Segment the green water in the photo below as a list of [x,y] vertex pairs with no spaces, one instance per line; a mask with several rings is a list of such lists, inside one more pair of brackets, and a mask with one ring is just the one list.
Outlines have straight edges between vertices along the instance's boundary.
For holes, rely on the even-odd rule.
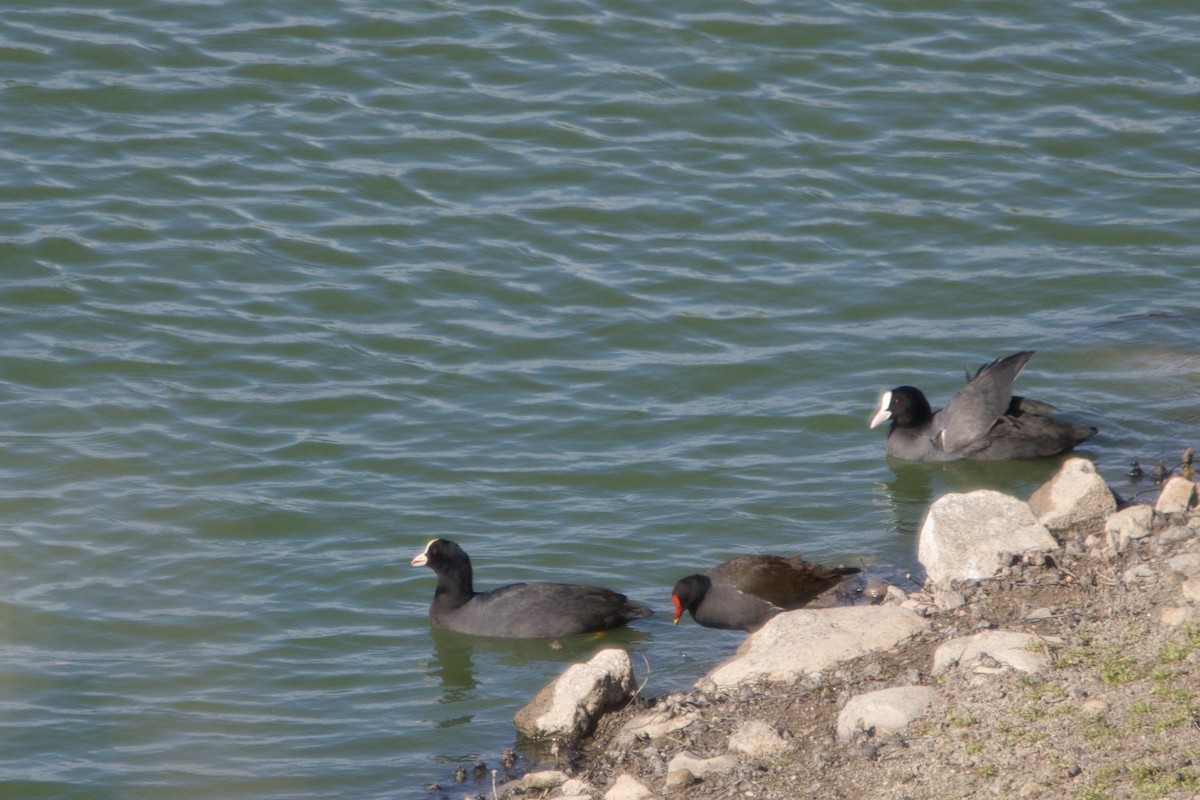
[[[649,694],[684,688],[734,649],[742,635],[670,624],[669,588],[676,578],[741,552],[804,552],[815,560],[856,563],[904,585],[924,507],[941,492],[989,486],[1025,496],[1058,462],[904,468],[884,460],[882,432],[865,428],[883,388],[913,382],[942,403],[963,383],[963,369],[1021,349],[1038,349],[1018,389],[1102,430],[1082,451],[1125,497],[1148,489],[1125,478],[1130,460],[1173,462],[1200,434],[1200,94],[1200,14],[1191,3],[691,3],[681,7],[620,2],[172,2],[47,4],[17,1],[0,8],[0,795],[25,798],[421,798],[491,792],[487,782],[454,787],[453,768],[515,745],[511,714],[565,665],[605,646],[627,646]],[[431,635],[425,615],[433,576],[407,562],[434,535],[457,539],[474,557],[481,587],[536,577],[607,584],[655,607],[657,615],[617,634],[548,646]]]

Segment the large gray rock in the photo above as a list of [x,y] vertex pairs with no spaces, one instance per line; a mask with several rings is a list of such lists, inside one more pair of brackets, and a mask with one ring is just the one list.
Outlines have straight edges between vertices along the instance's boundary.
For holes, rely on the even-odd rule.
[[931,505],[919,535],[918,558],[935,584],[944,586],[955,580],[977,580],[991,577],[1015,555],[1057,549],[1057,543],[1046,528],[1037,521],[1027,503],[992,490],[980,490],[964,494],[953,493],[944,495]]
[[875,691],[852,697],[839,714],[837,722],[838,740],[845,742],[850,741],[858,730],[874,730],[878,735],[901,730],[913,721],[923,716],[936,698],[936,693],[932,688],[923,686],[904,686]]
[[622,706],[631,698],[636,689],[631,663],[626,651],[617,649],[607,649],[599,652],[587,664],[573,664],[556,680],[542,689],[531,702],[516,713],[513,720],[519,730],[529,736],[555,736],[574,741],[590,733],[596,721],[603,713]]
[[719,666],[699,683],[710,680],[718,687],[728,688],[739,684],[760,681],[788,682],[805,675],[815,675],[836,664],[869,652],[891,648],[926,628],[929,623],[912,610],[893,606],[850,606],[815,610],[804,609],[781,613],[745,640],[731,659]]
[[1109,546],[1118,552],[1124,552],[1132,541],[1151,535],[1154,512],[1149,505],[1140,504],[1128,507],[1110,516],[1105,522],[1105,532]]
[[969,636],[959,637],[944,643],[934,653],[933,674],[941,674],[954,668],[971,669],[976,672],[994,672],[1011,669],[1027,673],[1037,673],[1049,668],[1050,661],[1039,639],[1029,634],[1007,631],[989,631]]
[[1185,513],[1192,507],[1196,505],[1197,495],[1196,483],[1181,476],[1173,476],[1164,484],[1155,506],[1155,512],[1162,514],[1176,514]]
[[1106,517],[1116,510],[1116,500],[1112,491],[1090,461],[1082,458],[1070,458],[1063,463],[1056,475],[1036,490],[1028,501],[1029,507],[1040,523],[1051,531],[1062,531],[1077,525]]

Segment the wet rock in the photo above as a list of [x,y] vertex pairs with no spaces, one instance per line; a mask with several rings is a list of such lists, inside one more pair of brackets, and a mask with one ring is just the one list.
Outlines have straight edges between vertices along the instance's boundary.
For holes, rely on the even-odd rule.
[[964,494],[952,493],[942,496],[930,506],[919,536],[918,557],[934,584],[947,585],[952,581],[985,579],[994,576],[1000,568],[1013,561],[1013,555],[1057,549],[1057,543],[1046,528],[1039,523],[1026,503],[993,490],[980,490]]
[[732,658],[716,668],[706,678],[718,687],[731,688],[760,681],[791,681],[799,677],[815,675],[838,663],[872,651],[891,648],[926,628],[929,623],[912,610],[894,606],[852,606],[817,610],[803,609],[780,614],[744,641]]
[[862,592],[863,597],[871,604],[879,604],[885,601],[891,593],[892,589],[897,588],[886,582],[877,578],[868,578]]
[[728,747],[733,752],[754,756],[766,756],[781,753],[789,747],[789,743],[779,735],[777,731],[765,722],[755,720],[743,723],[729,738]]
[[1179,514],[1186,513],[1192,506],[1196,505],[1197,492],[1196,485],[1192,480],[1179,476],[1173,476],[1164,484],[1154,509],[1159,514]]
[[1108,518],[1105,524],[1105,531],[1109,546],[1118,553],[1123,552],[1128,548],[1130,541],[1146,537],[1150,534],[1153,520],[1153,509],[1147,505],[1134,505],[1115,513]]
[[859,695],[851,698],[839,714],[837,722],[837,736],[843,743],[851,741],[859,731],[873,731],[877,734],[897,732],[925,714],[936,698],[936,693],[932,688],[921,686],[905,686],[880,690]]
[[588,663],[572,665],[556,680],[542,689],[531,702],[516,713],[514,721],[518,729],[529,736],[558,736],[573,742],[589,733],[602,714],[625,704],[632,696],[636,688],[631,664],[626,651],[617,649],[607,649],[599,652]]
[[1028,501],[1029,507],[1040,523],[1051,531],[1062,531],[1077,525],[1105,517],[1116,510],[1116,501],[1112,491],[1090,461],[1082,458],[1070,458],[1063,463],[1055,476],[1036,490]]
[[970,636],[955,638],[939,646],[934,654],[933,674],[942,674],[956,667],[981,672],[991,672],[1007,668],[1029,673],[1041,672],[1049,667],[1050,660],[1038,638],[1028,634],[1009,631],[988,631]]
[[604,800],[648,800],[654,797],[654,794],[630,774],[621,774],[604,796]]

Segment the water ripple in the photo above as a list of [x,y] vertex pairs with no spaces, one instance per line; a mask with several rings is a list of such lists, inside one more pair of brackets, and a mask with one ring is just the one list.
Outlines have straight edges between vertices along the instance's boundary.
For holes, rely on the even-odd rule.
[[387,3],[258,2],[16,5],[1,11],[0,257],[5,267],[0,303],[0,542],[7,570],[0,606],[0,717],[0,786],[20,797],[240,796],[250,798],[423,797],[459,763],[511,746],[514,707],[566,664],[604,643],[481,643],[430,634],[425,616],[432,576],[406,563],[428,538],[445,534],[469,544],[482,585],[546,577],[609,583],[660,609],[659,616],[607,640],[648,658],[655,692],[684,686],[738,643],[716,631],[697,652],[694,631],[663,622],[666,590],[679,573],[745,551],[796,551],[896,575],[913,566],[913,534],[936,493],[987,485],[1026,494],[1055,464],[894,473],[865,422],[880,389],[911,381],[943,400],[961,384],[963,368],[1020,348],[1038,348],[1021,388],[1102,429],[1087,453],[1123,493],[1128,460],[1175,459],[1196,427],[1198,306],[1187,292],[1199,254],[1194,122],[1196,14],[1181,6],[962,7],[935,2],[901,8],[863,1],[805,10],[701,1],[682,10],[601,0]]

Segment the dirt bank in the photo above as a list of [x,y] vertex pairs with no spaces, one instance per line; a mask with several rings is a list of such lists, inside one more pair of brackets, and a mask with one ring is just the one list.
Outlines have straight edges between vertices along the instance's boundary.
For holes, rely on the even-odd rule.
[[[667,763],[681,751],[707,757],[727,753],[729,736],[746,720],[764,721],[791,743],[785,752],[765,758],[743,757],[738,768],[673,788],[670,797],[689,798],[973,798],[977,797],[1200,798],[1200,615],[1181,589],[1191,563],[1200,561],[1200,514],[1156,517],[1153,532],[1118,554],[1099,545],[1099,525],[1070,531],[1044,566],[1012,568],[1010,574],[960,587],[967,603],[953,610],[931,612],[931,628],[896,651],[863,656],[817,678],[721,693],[700,690],[657,698],[640,698],[622,711],[605,718],[571,773],[602,792],[622,774],[630,774],[659,797],[666,784]],[[1036,633],[1053,666],[1037,675],[983,669],[930,676],[934,648],[950,638],[991,628]],[[938,697],[929,715],[895,735],[877,736],[867,730],[847,745],[836,741],[837,712],[851,696],[878,689],[915,683],[935,686]],[[621,742],[617,734],[628,720],[650,708],[699,713],[699,719],[681,730],[660,737]]]

